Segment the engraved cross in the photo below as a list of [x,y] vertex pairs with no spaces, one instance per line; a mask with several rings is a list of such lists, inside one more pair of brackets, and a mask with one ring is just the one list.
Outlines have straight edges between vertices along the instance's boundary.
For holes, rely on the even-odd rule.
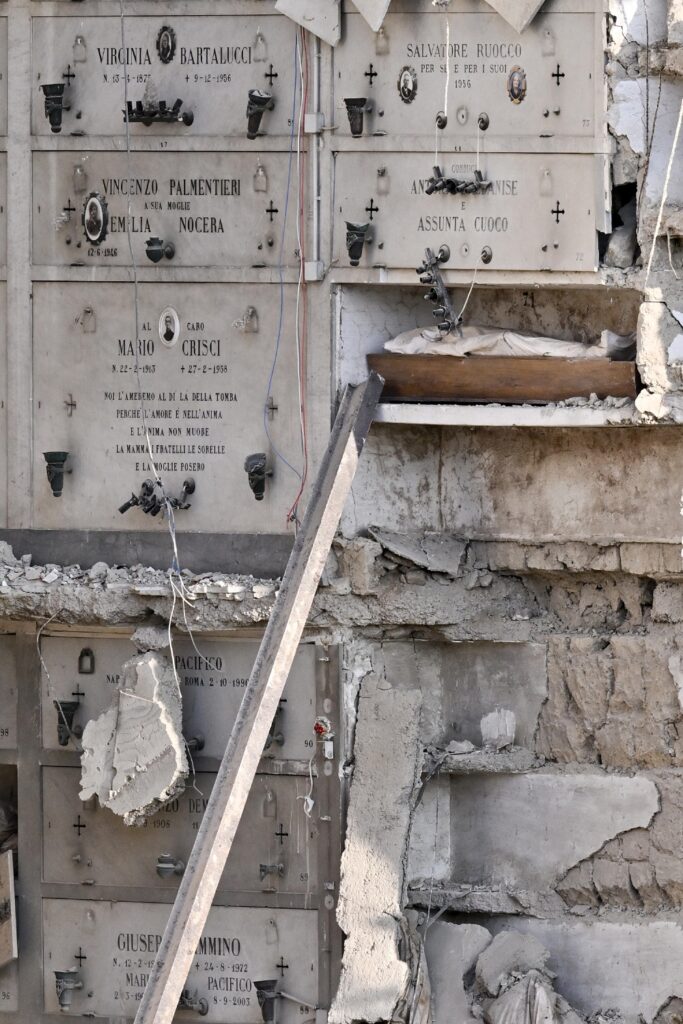
[[79,967],[82,967],[82,961],[87,959],[87,955],[83,954],[81,945],[79,945],[78,953],[74,955],[74,959],[79,961]]
[[274,966],[280,971],[282,979],[284,977],[284,970],[289,969],[289,965],[284,962],[284,958],[281,954],[280,961]]
[[70,198],[67,199],[67,205],[63,208],[63,212],[67,214],[68,219],[70,219],[71,213],[75,212],[76,208],[71,204]]
[[561,70],[558,62],[557,67],[555,72],[551,74],[551,77],[555,78],[557,86],[561,85],[560,79],[565,77],[565,74]]
[[279,827],[279,832],[278,830],[273,834],[280,839],[280,844],[283,845],[284,837],[286,837],[290,834],[284,830],[282,822]]
[[69,398],[63,402],[67,410],[67,413],[70,418],[73,414],[73,410],[77,408],[77,402],[73,398],[72,393],[69,393]]
[[369,218],[372,222],[374,213],[379,212],[379,207],[374,204],[374,198],[371,198],[368,208],[367,206],[365,211],[369,214]]
[[274,70],[272,62],[268,71],[263,75],[269,80],[269,84],[272,88],[273,80],[278,77],[279,77],[278,73]]
[[275,213],[276,215],[279,211],[279,209],[274,207],[272,199],[271,199],[269,207],[267,207],[265,212],[269,214],[271,224],[273,221]]
[[371,88],[374,83],[374,77],[378,77],[378,73],[374,69],[373,63],[370,63],[369,68],[365,73],[365,77],[368,77]]
[[559,201],[557,201],[555,209],[550,211],[552,215],[556,217],[556,223],[559,224],[560,216],[565,215],[565,211],[559,207]]
[[67,84],[69,87],[71,83],[71,79],[75,78],[75,73],[71,71],[70,63],[67,67],[66,71],[62,73],[62,77],[67,78]]
[[77,829],[77,833],[80,839],[81,831],[87,828],[87,825],[83,822],[82,822],[80,818],[80,814],[79,814],[76,821],[73,825],[74,828]]

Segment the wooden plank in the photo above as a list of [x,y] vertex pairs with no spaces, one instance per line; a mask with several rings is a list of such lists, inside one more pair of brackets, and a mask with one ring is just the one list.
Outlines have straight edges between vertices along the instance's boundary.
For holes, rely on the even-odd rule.
[[135,1019],[136,1024],[171,1024],[173,1019],[224,867],[302,634],[376,408],[383,385],[383,378],[373,373],[364,385],[346,388],[327,449],[300,528],[224,756],[158,952]]
[[436,402],[554,402],[576,397],[588,397],[594,393],[598,398],[615,397],[636,398],[635,363],[597,359],[575,360],[561,358],[511,357],[459,357],[444,355],[404,355],[387,353],[367,355],[368,366],[386,379],[382,400]]

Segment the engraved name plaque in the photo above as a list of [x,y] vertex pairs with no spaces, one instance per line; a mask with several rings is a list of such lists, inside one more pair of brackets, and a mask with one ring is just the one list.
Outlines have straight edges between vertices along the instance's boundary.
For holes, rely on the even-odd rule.
[[[318,993],[318,947],[317,914],[313,911],[213,907],[183,994],[187,1009],[192,1009],[210,1024],[259,1024],[262,1020],[255,984],[264,980],[279,979],[277,987],[308,1003],[299,1004],[279,997],[277,1019],[285,1024],[314,1019]],[[83,986],[71,992],[71,1005],[62,1011],[63,1015],[133,1018],[158,950],[170,907],[156,903],[116,903],[49,899],[43,901],[44,949],[44,997],[46,1013],[59,1012],[54,972],[78,968]]]
[[[361,267],[416,268],[428,246],[436,252],[444,243],[450,247],[450,259],[444,263],[444,269],[592,271],[597,269],[596,205],[606,199],[599,192],[601,158],[589,155],[473,154],[442,154],[441,167],[444,177],[460,183],[461,191],[432,190],[434,153],[341,153],[336,156],[335,253],[341,266],[349,266],[353,256]],[[361,253],[352,248],[345,222],[368,226]]]
[[[271,454],[271,442],[293,467],[301,465],[295,345],[281,345],[267,403],[270,370],[280,321],[280,293],[277,285],[139,285],[139,336],[136,340],[132,285],[34,284],[34,323],[35,520],[38,527],[166,531],[163,516],[144,513],[144,505],[134,505],[122,514],[119,509],[153,474],[146,431],[156,467],[168,494],[179,496],[185,480],[194,480],[195,490],[186,498],[190,508],[178,510],[174,515],[178,531],[287,533],[287,513],[300,485],[295,473]],[[69,451],[72,474],[66,475],[61,498],[55,500],[46,477],[43,450]],[[249,454],[268,453],[263,499],[257,501],[244,465]],[[295,320],[296,288],[285,286],[282,328],[292,338]]]
[[[128,241],[129,225],[134,258],[138,266],[247,268],[278,267],[287,188],[289,160],[288,153],[206,152],[200,154],[173,151],[160,153],[138,152],[131,155],[131,176],[125,152],[38,152],[33,155],[33,260],[36,265],[128,266],[131,262]],[[287,220],[282,262],[286,266],[297,266],[296,215]],[[149,240],[156,239],[160,245],[150,247]],[[129,199],[132,213],[127,221]]]
[[[123,135],[126,98],[133,105],[133,120],[129,118],[131,136],[186,135],[218,135],[246,139],[252,134],[251,146],[256,152],[273,137],[290,137],[296,25],[283,16],[164,16],[126,18],[126,50],[121,44],[121,26],[119,17],[72,17],[32,19],[34,83],[32,98],[32,133],[40,135],[51,134],[40,87],[44,83],[62,83],[65,87],[61,134]],[[265,105],[256,133],[249,130],[247,109],[250,90],[268,93],[272,100]],[[160,102],[171,108],[179,98],[182,102],[174,121],[158,111]],[[128,76],[126,96],[123,89],[126,69]]]

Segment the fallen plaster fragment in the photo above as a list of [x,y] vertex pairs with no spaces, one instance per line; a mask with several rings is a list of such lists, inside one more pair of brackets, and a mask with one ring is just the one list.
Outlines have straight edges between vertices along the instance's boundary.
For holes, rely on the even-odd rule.
[[355,745],[355,767],[351,786],[346,843],[342,859],[338,922],[347,937],[344,950],[340,983],[329,1016],[331,1024],[350,1024],[355,1021],[374,1022],[391,1020],[411,981],[409,967],[399,957],[405,866],[414,795],[417,791],[422,759],[419,735],[421,693],[378,688],[366,682],[361,687]]
[[341,20],[339,0],[276,0],[275,9],[290,18],[305,29],[320,38],[331,46],[335,46],[341,37]]
[[138,825],[170,799],[182,791],[189,770],[182,730],[182,701],[176,677],[169,660],[163,655],[150,652],[133,658],[123,665],[122,683],[109,708],[96,719],[87,723],[82,738],[82,768],[80,797],[84,802],[96,795],[100,803],[122,817],[126,825]]
[[472,1024],[475,1020],[471,1013],[464,985],[464,978],[476,963],[478,957],[491,942],[491,934],[487,929],[475,924],[458,925],[440,920],[428,926],[425,942],[427,962],[432,988],[433,1024]]
[[664,422],[683,423],[683,394],[672,393],[666,394],[659,391],[642,389],[636,399],[636,410],[639,415],[641,422]]

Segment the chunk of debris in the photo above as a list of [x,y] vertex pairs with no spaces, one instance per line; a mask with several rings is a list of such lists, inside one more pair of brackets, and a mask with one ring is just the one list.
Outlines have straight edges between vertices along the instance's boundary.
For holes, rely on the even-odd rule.
[[470,1024],[474,1019],[471,1015],[464,980],[474,966],[478,957],[491,942],[491,934],[487,929],[475,924],[456,924],[441,920],[431,923],[426,932],[425,942],[427,962],[432,983],[433,1016],[434,1024]]
[[144,626],[138,628],[133,634],[131,638],[132,642],[140,654],[152,651],[163,651],[169,648],[169,636],[167,627],[151,626]]
[[149,652],[133,658],[124,664],[122,671],[123,681],[109,708],[96,719],[87,723],[83,735],[82,771],[80,799],[86,801],[96,794],[100,803],[122,817],[127,825],[139,825],[165,803],[183,790],[189,770],[182,730],[182,700],[176,676],[168,658],[156,652]]
[[511,975],[517,972],[525,973],[531,971],[546,972],[546,964],[550,954],[534,936],[513,931],[499,933],[479,957],[475,972],[476,978],[481,987],[490,995],[497,996]]
[[499,751],[511,746],[514,744],[516,729],[516,716],[511,710],[497,709],[495,711],[483,717],[480,724],[484,749]]
[[485,1014],[486,1024],[549,1024],[553,1024],[556,1020],[555,1010],[556,996],[552,987],[546,978],[537,971],[532,970],[503,993],[489,1006]]

